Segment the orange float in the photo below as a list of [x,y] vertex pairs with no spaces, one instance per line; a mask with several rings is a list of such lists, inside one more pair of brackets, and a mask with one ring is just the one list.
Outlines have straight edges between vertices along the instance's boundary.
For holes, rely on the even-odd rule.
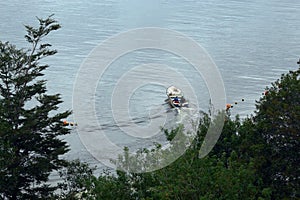
[[233,107],[231,104],[226,104],[226,111]]

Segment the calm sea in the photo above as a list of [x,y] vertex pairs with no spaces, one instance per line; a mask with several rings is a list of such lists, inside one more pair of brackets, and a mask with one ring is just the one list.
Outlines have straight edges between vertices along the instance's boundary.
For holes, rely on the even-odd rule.
[[[238,114],[245,116],[252,114],[255,108],[255,101],[260,98],[265,87],[285,73],[298,67],[296,63],[300,56],[300,0],[271,0],[267,1],[255,0],[238,1],[234,0],[223,1],[219,0],[198,1],[188,0],[179,1],[113,0],[30,0],[25,1],[11,0],[0,2],[0,41],[9,41],[19,47],[27,47],[24,38],[25,30],[23,24],[36,24],[36,16],[45,18],[53,13],[63,28],[47,38],[53,47],[58,50],[58,54],[46,60],[51,66],[46,73],[50,93],[61,93],[64,101],[60,110],[72,109],[72,102],[73,86],[78,69],[90,52],[103,41],[116,34],[136,28],[151,27],[160,27],[178,31],[195,40],[207,51],[219,69],[223,79],[228,103],[238,102],[232,111],[233,115]],[[176,66],[192,85],[200,85],[195,87],[201,110],[208,111],[209,95],[201,78],[197,76],[177,58],[165,53],[145,50],[117,60],[114,64],[122,67],[111,67],[99,82],[96,93],[96,112],[99,119],[99,123],[107,132],[113,142],[121,146],[125,145],[139,147],[143,140],[118,135],[120,130],[111,115],[110,100],[113,89],[122,74],[138,64],[157,62]],[[164,104],[165,90],[162,86],[150,84],[142,87],[131,96],[130,103],[130,114],[135,123],[146,123],[149,118],[149,107],[155,107],[162,106],[165,110],[160,112],[169,112],[168,106]],[[84,161],[94,164],[98,162],[88,152],[80,140],[75,128],[67,139],[72,147],[68,158],[79,158]],[[129,122],[124,121],[122,126],[132,126]],[[244,103],[240,99],[245,99]],[[156,117],[160,117],[159,113]]]

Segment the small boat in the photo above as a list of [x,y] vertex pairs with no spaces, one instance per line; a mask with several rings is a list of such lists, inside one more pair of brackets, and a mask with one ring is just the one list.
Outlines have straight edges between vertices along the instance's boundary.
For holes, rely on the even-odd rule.
[[168,101],[171,106],[175,108],[188,107],[188,103],[184,97],[182,91],[174,86],[169,86],[171,87],[167,88],[166,93],[168,97]]

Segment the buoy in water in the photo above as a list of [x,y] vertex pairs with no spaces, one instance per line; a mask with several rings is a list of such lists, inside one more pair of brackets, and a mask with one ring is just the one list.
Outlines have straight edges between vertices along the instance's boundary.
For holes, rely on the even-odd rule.
[[77,126],[77,123],[71,122],[69,122],[65,120],[63,122],[63,126]]
[[233,107],[231,104],[226,104],[226,111]]
[[[233,108],[233,105],[229,103],[227,104],[226,105],[226,111],[227,111],[231,108]],[[235,101],[234,104],[236,105],[240,102],[237,101]],[[240,100],[243,102],[246,100],[243,98]]]
[[63,124],[64,126],[68,126],[70,124],[65,120],[64,119]]

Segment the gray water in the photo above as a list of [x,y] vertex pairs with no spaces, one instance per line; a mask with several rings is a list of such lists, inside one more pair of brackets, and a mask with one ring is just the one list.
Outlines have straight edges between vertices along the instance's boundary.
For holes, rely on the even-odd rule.
[[[1,0],[0,5],[0,41],[9,41],[19,47],[27,47],[23,36],[26,32],[22,24],[36,24],[35,16],[45,17],[54,13],[62,28],[48,38],[53,47],[58,50],[58,54],[46,60],[51,66],[46,73],[50,93],[61,93],[64,102],[61,106],[61,110],[72,109],[72,101],[73,87],[78,69],[90,52],[103,41],[116,34],[136,28],[151,27],[160,27],[178,31],[193,39],[205,48],[220,70],[224,83],[228,103],[239,102],[232,111],[233,115],[238,114],[245,116],[252,114],[255,109],[255,101],[260,98],[265,87],[285,73],[298,67],[296,63],[300,55],[300,2],[296,0],[281,1],[277,0],[264,1],[256,0],[241,1],[233,0],[223,1],[219,0],[201,1],[152,1],[126,0],[122,1],[108,0],[55,0],[35,1],[31,0],[23,1],[12,0],[6,1]],[[124,56],[115,62],[99,82],[96,93],[96,110],[100,125],[105,130],[112,141],[120,146],[124,145],[138,147],[144,140],[120,135],[119,127],[115,124],[111,115],[110,98],[114,87],[122,74],[138,64],[153,62],[172,65],[184,75],[195,89],[201,110],[207,111],[209,104],[209,95],[202,77],[195,74],[191,68],[179,58],[164,52],[146,50],[135,52],[129,57]],[[162,113],[169,112],[168,105],[164,104],[165,94],[165,88],[158,85],[149,85],[139,89],[131,96],[130,105],[130,114],[135,123],[147,124],[149,120],[149,107],[160,107]],[[69,159],[78,158],[93,164],[99,163],[89,153],[81,142],[75,128],[67,139],[71,147],[71,151],[68,155]],[[124,121],[123,126],[131,126],[129,122]],[[160,140],[161,136],[154,139]],[[240,101],[245,98],[245,102]]]

